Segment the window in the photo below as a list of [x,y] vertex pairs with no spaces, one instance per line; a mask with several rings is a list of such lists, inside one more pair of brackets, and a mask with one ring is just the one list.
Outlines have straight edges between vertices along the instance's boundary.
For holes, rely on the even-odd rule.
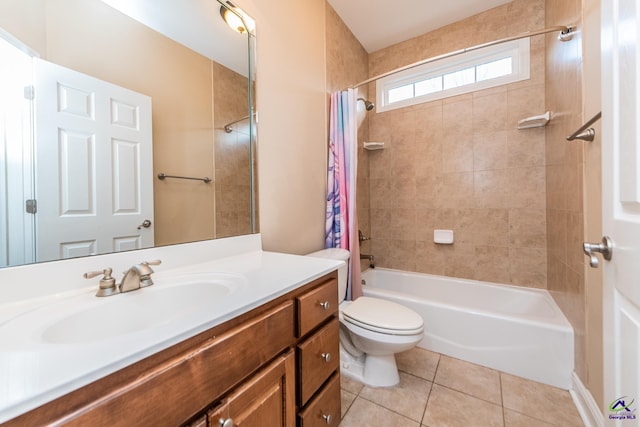
[[460,54],[456,56],[432,62],[379,79],[376,84],[378,112],[386,111],[466,93],[519,81],[529,79],[529,60],[530,44],[529,39],[525,38]]

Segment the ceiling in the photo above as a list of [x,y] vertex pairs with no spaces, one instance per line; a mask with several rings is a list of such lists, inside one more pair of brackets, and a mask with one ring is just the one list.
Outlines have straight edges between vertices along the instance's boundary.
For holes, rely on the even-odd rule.
[[508,3],[513,0],[403,0],[396,2],[381,0],[327,0],[366,50],[370,53],[426,33],[446,25],[477,14],[500,5]]
[[[394,3],[383,0],[327,0],[363,46],[369,53],[409,39],[500,5],[507,3],[513,0],[404,0]],[[243,75],[247,75],[246,64],[246,38],[228,29],[220,18],[218,1],[208,0],[101,0],[148,26]]]
[[246,37],[233,31],[225,24],[220,15],[220,4],[214,0],[101,0],[105,3],[134,19],[151,28],[205,56],[247,77],[247,42]]

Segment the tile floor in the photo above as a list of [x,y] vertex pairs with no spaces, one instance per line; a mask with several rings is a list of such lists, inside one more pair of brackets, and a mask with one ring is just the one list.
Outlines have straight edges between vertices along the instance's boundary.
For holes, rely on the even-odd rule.
[[400,376],[400,385],[390,388],[371,388],[342,376],[342,409],[343,417],[340,427],[474,427],[532,427],[555,426],[563,427],[584,426],[568,391],[535,382],[415,347],[415,349],[396,355]]

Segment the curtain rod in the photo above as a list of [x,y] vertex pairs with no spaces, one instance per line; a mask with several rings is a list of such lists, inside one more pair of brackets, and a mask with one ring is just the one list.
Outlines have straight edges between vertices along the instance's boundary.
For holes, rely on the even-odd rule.
[[518,35],[508,37],[458,50],[419,61],[381,74],[363,81],[349,88],[354,89],[388,76],[429,63],[483,48],[503,43],[528,37],[559,31],[561,35],[557,36],[560,41],[569,41],[573,37],[574,27],[570,26],[557,26],[544,29],[522,33]]

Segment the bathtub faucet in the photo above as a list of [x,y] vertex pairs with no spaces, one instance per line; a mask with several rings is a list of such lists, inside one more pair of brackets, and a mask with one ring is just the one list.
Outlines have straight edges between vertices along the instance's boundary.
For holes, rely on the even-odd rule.
[[370,263],[370,268],[375,268],[375,259],[374,255],[362,254],[360,254],[360,259],[368,259]]

